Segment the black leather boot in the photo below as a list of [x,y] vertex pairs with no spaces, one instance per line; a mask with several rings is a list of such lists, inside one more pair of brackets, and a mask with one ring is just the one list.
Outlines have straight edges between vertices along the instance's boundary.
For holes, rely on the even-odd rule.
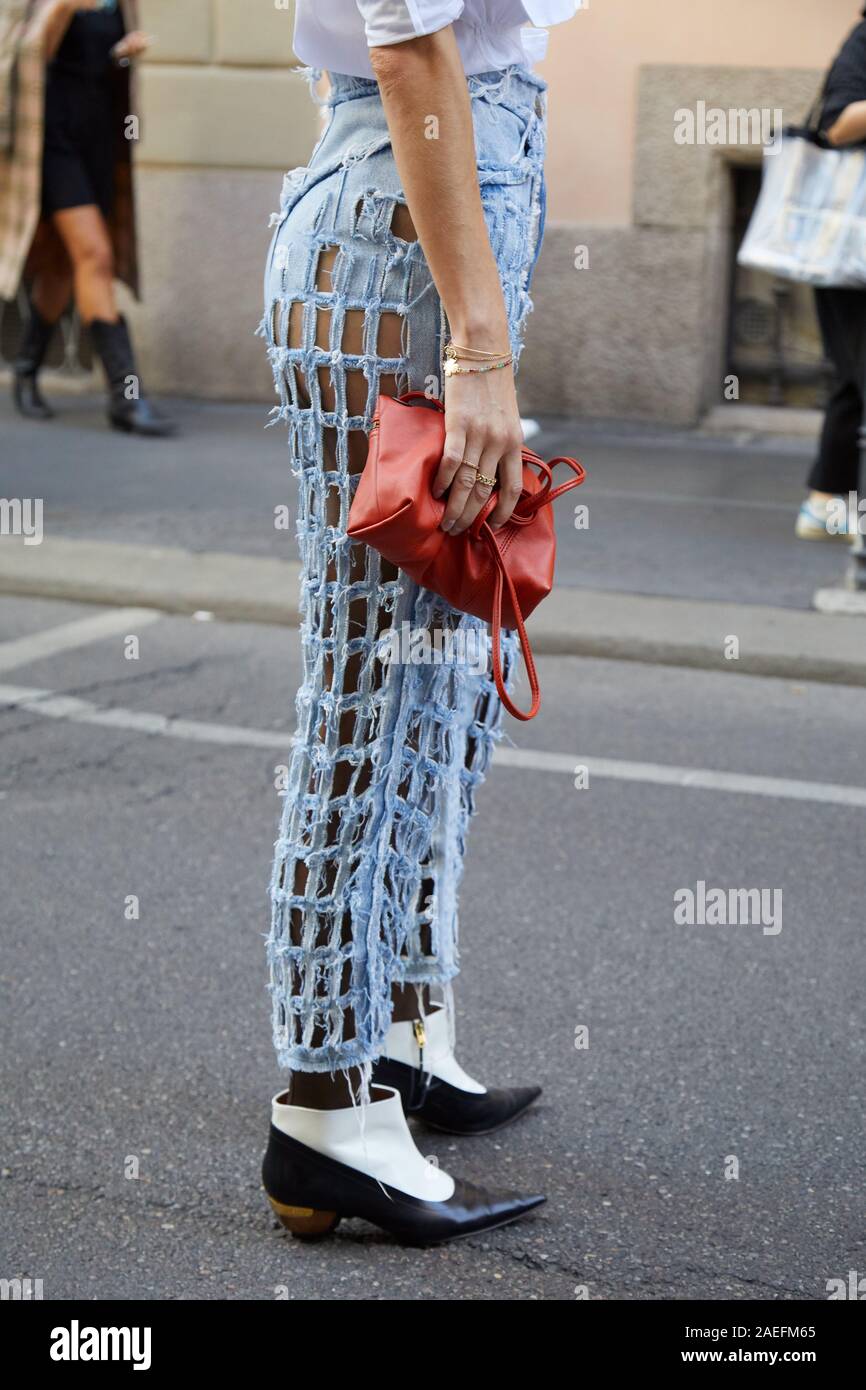
[[46,420],[54,417],[54,413],[41,394],[38,383],[38,373],[42,365],[53,334],[55,325],[44,320],[34,306],[30,304],[28,317],[23,325],[19,351],[14,363],[13,397],[16,408],[22,416],[31,419]]
[[122,317],[115,323],[94,319],[89,326],[93,346],[103,364],[110,390],[108,416],[110,424],[116,429],[148,437],[166,437],[177,432],[173,422],[158,412],[143,392],[126,320]]
[[285,1095],[274,1098],[269,1139],[262,1167],[263,1185],[277,1218],[296,1237],[310,1240],[325,1237],[346,1217],[363,1217],[408,1245],[432,1245],[483,1232],[520,1219],[545,1201],[543,1195],[490,1191],[442,1172],[419,1153],[409,1131],[397,1094],[373,1086],[362,1132],[359,1116],[353,1107],[336,1111],[317,1112],[290,1105]]
[[386,1040],[385,1052],[373,1065],[373,1079],[375,1083],[396,1089],[401,1097],[405,1113],[442,1132],[459,1135],[483,1135],[501,1129],[527,1111],[542,1093],[539,1086],[486,1089],[466,1074],[454,1056],[449,1036],[445,1009],[434,1003],[425,1019],[393,1023]]
[[542,1093],[540,1086],[489,1089],[481,1093],[467,1092],[414,1066],[382,1057],[373,1064],[373,1083],[396,1089],[400,1094],[406,1114],[421,1121],[431,1128],[451,1135],[478,1136],[492,1133],[508,1125],[529,1109]]

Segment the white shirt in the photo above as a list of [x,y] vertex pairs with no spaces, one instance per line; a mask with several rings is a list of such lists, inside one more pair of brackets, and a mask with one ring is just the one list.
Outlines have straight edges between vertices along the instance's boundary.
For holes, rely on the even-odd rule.
[[452,23],[466,75],[499,69],[514,64],[530,67],[545,56],[548,26],[569,20],[583,4],[583,0],[296,0],[294,51],[303,64],[356,76],[373,77],[368,48],[393,44],[438,31]]

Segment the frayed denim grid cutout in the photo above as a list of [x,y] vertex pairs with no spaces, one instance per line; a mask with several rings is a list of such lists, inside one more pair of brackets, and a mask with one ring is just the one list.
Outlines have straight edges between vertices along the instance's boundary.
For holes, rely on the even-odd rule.
[[[438,388],[447,325],[419,241],[405,242],[390,231],[395,208],[404,203],[377,86],[366,79],[333,74],[331,90],[320,102],[328,118],[309,165],[286,174],[265,276],[265,313],[258,332],[266,339],[279,401],[270,423],[287,422],[292,473],[298,482],[297,536],[301,560],[300,606],[303,679],[295,700],[297,720],[270,886],[271,926],[267,942],[274,1043],[280,1067],[328,1073],[360,1068],[359,1101],[368,1102],[371,1061],[381,1054],[391,1020],[392,984],[441,985],[453,1029],[450,982],[458,972],[458,898],[469,822],[501,728],[501,705],[492,679],[487,626],[401,575],[385,581],[377,552],[347,537],[346,525],[357,476],[349,473],[349,431],[369,429],[383,374],[395,376],[398,390]],[[545,125],[545,83],[522,68],[468,78],[476,126],[479,178],[492,246],[500,268],[515,360],[531,303],[527,287],[539,244]],[[406,621],[412,629],[473,630],[489,655],[485,673],[473,663],[383,665],[378,647],[383,630]],[[401,315],[401,356],[383,359],[376,351],[381,314]],[[363,351],[352,355],[341,348],[346,312],[364,310]],[[347,414],[346,374],[361,371],[368,385],[364,414]],[[507,684],[512,686],[520,650],[514,633],[502,639]],[[316,286],[322,249],[337,248],[329,291]],[[290,305],[304,304],[300,346],[288,347]],[[323,409],[318,372],[329,369],[336,409]],[[329,347],[316,346],[317,313],[330,313]],[[350,769],[346,792],[334,793],[334,770],[344,762]],[[334,431],[336,467],[325,458],[324,429]],[[302,372],[311,404],[301,405],[297,372]],[[354,1037],[343,1036],[346,1011],[354,1015]],[[316,70],[301,70],[314,93]],[[302,891],[294,891],[301,866],[307,875]]]

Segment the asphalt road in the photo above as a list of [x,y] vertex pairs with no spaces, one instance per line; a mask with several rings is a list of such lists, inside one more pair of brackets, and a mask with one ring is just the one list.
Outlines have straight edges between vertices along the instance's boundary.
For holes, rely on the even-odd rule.
[[[305,1247],[274,1226],[258,1182],[270,1098],[282,1081],[271,1050],[265,975],[266,887],[278,805],[272,779],[291,723],[298,637],[284,629],[161,618],[50,655],[0,645],[0,680],[6,702],[27,690],[56,691],[84,704],[0,709],[3,900],[1,1088],[3,1096],[1,1275],[42,1278],[45,1299],[273,1299],[284,1286],[292,1299],[574,1299],[583,1287],[591,1299],[826,1299],[826,1281],[863,1267],[862,806],[844,805],[844,789],[862,787],[862,690],[560,657],[539,661],[546,710],[533,725],[508,728],[525,761],[494,766],[479,799],[462,895],[462,973],[457,992],[459,1057],[489,1085],[540,1081],[543,1101],[510,1131],[470,1141],[419,1133],[422,1150],[469,1179],[548,1192],[548,1205],[524,1223],[437,1251],[403,1250],[361,1222],[345,1222],[329,1242]],[[675,924],[674,893],[697,884],[782,890],[783,928]],[[100,613],[83,605],[0,599],[0,641],[8,643]],[[753,793],[662,784],[669,766],[752,774]],[[196,721],[182,738],[145,730],[144,713]],[[569,767],[585,758],[608,759],[607,772],[577,791]],[[817,801],[802,783],[833,784],[831,800]],[[122,639],[139,635],[139,659],[125,659]],[[139,898],[138,921],[124,916],[129,896]],[[800,788],[783,797],[778,780],[795,778]],[[579,1027],[589,1028],[589,1048],[574,1047]],[[90,721],[113,709],[115,726]]]
[[[839,582],[846,564],[845,543],[817,544],[796,541],[792,531],[809,464],[809,444],[705,439],[650,430],[617,435],[589,422],[548,422],[530,444],[545,456],[576,453],[587,467],[587,483],[558,502],[558,584],[635,593],[810,608],[814,589]],[[97,399],[57,398],[58,419],[42,426],[18,419],[5,399],[0,401],[3,495],[44,498],[46,530],[60,536],[296,558],[294,528],[275,530],[273,509],[287,507],[294,517],[295,485],[289,470],[285,425],[267,429],[268,406],[174,401],[170,404],[184,431],[177,439],[157,442],[126,438],[107,430]],[[574,530],[574,504],[589,505],[589,528]]]

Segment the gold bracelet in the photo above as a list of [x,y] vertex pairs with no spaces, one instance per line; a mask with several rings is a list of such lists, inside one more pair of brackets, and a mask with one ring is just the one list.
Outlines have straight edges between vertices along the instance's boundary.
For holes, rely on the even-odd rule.
[[494,360],[507,356],[510,349],[503,352],[493,352],[461,346],[452,341],[445,347],[445,357],[457,360],[458,356],[471,360]]
[[471,355],[483,358],[497,357],[505,355],[505,352],[493,352],[457,344],[454,340],[451,340],[446,348],[446,354],[454,356],[459,355]]

